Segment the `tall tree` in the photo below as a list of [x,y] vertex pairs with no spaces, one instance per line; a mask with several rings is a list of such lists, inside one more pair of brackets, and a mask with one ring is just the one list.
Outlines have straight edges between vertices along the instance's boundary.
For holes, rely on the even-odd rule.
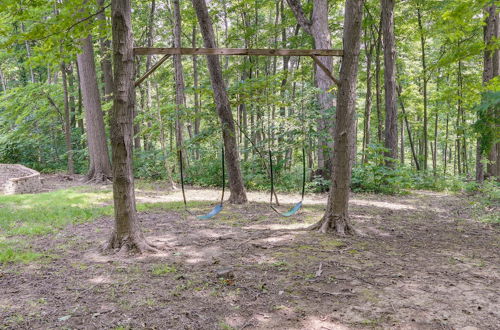
[[356,91],[359,55],[360,51],[363,7],[363,0],[346,0],[344,20],[343,43],[344,54],[340,72],[340,84],[337,96],[337,109],[335,119],[335,128],[333,158],[333,175],[326,211],[322,219],[311,228],[324,233],[333,232],[342,235],[355,233],[349,219],[348,211],[352,166],[352,151],[355,140]]
[[[231,203],[240,204],[247,202],[247,198],[240,167],[240,162],[234,121],[222,74],[220,62],[217,55],[207,56],[207,60],[217,111],[222,127],[225,152],[225,159],[229,177],[229,186],[231,194],[229,200]],[[213,30],[212,22],[209,15],[205,0],[192,0],[198,19],[205,46],[207,48],[216,48],[215,36]]]
[[139,228],[135,200],[133,170],[132,166],[133,140],[133,119],[135,98],[134,81],[134,69],[133,42],[131,20],[131,7],[130,0],[112,0],[112,34],[114,83],[111,137],[113,168],[113,192],[115,223],[114,229],[104,250],[119,250],[124,252],[131,251],[137,252],[156,251],[154,247],[147,242]]
[[[183,131],[184,127],[181,115],[184,110],[186,105],[184,76],[183,75],[183,68],[181,54],[173,56],[174,67],[175,71],[175,79],[176,111],[176,146],[179,151],[183,148]],[[180,11],[179,0],[173,0],[174,22],[174,48],[182,48],[181,37],[181,15]],[[182,158],[180,161],[184,161]]]
[[387,162],[387,166],[394,166],[397,159],[398,140],[397,127],[396,82],[395,76],[396,72],[396,55],[394,29],[394,0],[381,0],[382,12],[382,25],[384,48],[384,75],[385,97],[385,108],[386,112],[385,129],[385,138],[384,145],[387,150],[386,155],[388,157],[393,159]]
[[[334,105],[334,101],[331,93],[329,92],[332,86],[332,81],[324,71],[316,64],[315,77],[315,81],[318,88],[324,92],[318,94],[318,100],[321,110],[321,115],[318,121],[319,142],[318,151],[318,168],[323,171],[323,176],[330,177],[331,161],[330,157],[332,144],[331,139],[333,135],[334,127],[328,117],[328,111],[332,109]],[[331,39],[328,24],[328,0],[313,0],[313,10],[311,20],[307,19],[299,0],[287,0],[298,22],[304,31],[313,37],[315,49],[331,49]],[[321,62],[332,73],[333,61],[332,57],[318,57]]]
[[85,109],[86,129],[90,163],[89,171],[87,175],[87,180],[95,182],[106,182],[110,180],[112,176],[106,139],[105,128],[101,103],[100,95],[97,83],[97,78],[94,59],[94,53],[91,35],[81,40],[82,51],[77,57],[83,104]]
[[[498,6],[493,3],[487,8],[488,14],[487,25],[485,33],[490,38],[486,40],[486,45],[489,46],[496,40],[500,40],[500,14],[498,11]],[[487,172],[488,176],[500,178],[500,143],[497,142],[493,144],[489,153],[488,154],[488,159]],[[485,53],[485,74],[486,72],[486,57],[491,57],[491,76],[490,80],[496,77],[500,76],[500,48],[498,45],[495,49]],[[497,123],[500,116],[500,110],[497,109],[493,115]],[[498,126],[495,130],[499,130]]]
[[68,174],[74,174],[74,169],[73,152],[71,136],[71,113],[69,96],[67,76],[67,70],[66,65],[63,61],[61,64],[61,68],[64,97],[64,123],[65,139],[67,154],[67,170]]

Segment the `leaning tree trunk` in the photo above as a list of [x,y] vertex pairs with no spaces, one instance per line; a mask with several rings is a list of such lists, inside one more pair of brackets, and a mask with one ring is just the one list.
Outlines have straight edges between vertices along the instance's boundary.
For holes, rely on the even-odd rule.
[[393,159],[388,161],[387,160],[387,165],[393,167],[397,158],[398,137],[397,130],[396,84],[395,80],[396,66],[395,57],[396,59],[394,28],[394,0],[382,0],[382,26],[384,46],[384,64],[385,68],[384,73],[385,97],[386,120],[385,123],[385,138],[384,145],[387,150],[386,155],[388,157]]
[[[236,204],[242,204],[247,202],[247,198],[242,177],[234,121],[229,102],[218,56],[207,56],[208,66],[218,115],[221,121],[225,152],[225,159],[229,177],[229,186],[231,194],[228,202]],[[216,48],[215,37],[213,30],[212,22],[209,16],[205,0],[191,0],[196,12],[206,48]]]
[[83,104],[85,109],[88,148],[90,160],[90,167],[87,176],[87,181],[92,181],[97,183],[108,182],[112,176],[106,140],[105,128],[100,99],[100,94],[98,89],[94,58],[94,54],[91,35],[86,38],[81,40],[82,48],[82,53],[78,54],[77,58]]
[[351,225],[348,214],[348,206],[350,190],[352,163],[352,152],[354,141],[356,105],[356,86],[361,39],[363,0],[346,0],[344,28],[343,36],[344,44],[344,54],[340,74],[340,86],[338,91],[333,154],[333,177],[326,211],[321,221],[311,227],[324,233],[332,232],[342,235],[355,233]]
[[155,248],[147,243],[139,228],[136,209],[134,189],[134,183],[132,163],[133,142],[133,118],[135,98],[134,81],[133,42],[131,26],[131,11],[130,0],[112,0],[112,23],[114,87],[113,94],[112,124],[111,131],[113,171],[113,191],[115,222],[114,230],[104,250],[111,251],[156,252]]

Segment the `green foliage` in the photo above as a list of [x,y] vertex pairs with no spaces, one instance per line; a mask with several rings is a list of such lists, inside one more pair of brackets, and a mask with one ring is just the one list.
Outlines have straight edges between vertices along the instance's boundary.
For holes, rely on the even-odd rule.
[[408,169],[400,166],[393,168],[387,167],[384,162],[391,159],[384,156],[386,149],[378,145],[369,145],[367,148],[367,162],[359,165],[353,168],[351,185],[351,189],[356,192],[370,192],[392,194],[402,193],[404,188],[410,188],[410,175]]
[[486,154],[491,151],[492,146],[500,141],[500,131],[498,128],[500,125],[500,118],[499,114],[500,104],[500,91],[488,91],[484,93],[481,103],[476,106],[478,118],[473,126],[474,130],[478,135],[482,154]]

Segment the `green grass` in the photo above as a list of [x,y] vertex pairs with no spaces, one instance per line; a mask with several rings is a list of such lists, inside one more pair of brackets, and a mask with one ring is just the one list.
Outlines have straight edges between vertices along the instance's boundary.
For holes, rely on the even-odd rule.
[[112,207],[108,205],[111,200],[111,191],[86,191],[80,187],[46,193],[4,196],[0,196],[0,264],[11,262],[31,262],[43,255],[34,251],[27,245],[28,237],[57,232],[69,224],[81,223],[93,220],[101,216],[112,214]]
[[62,190],[47,193],[5,196],[0,196],[0,229],[2,234],[8,236],[13,236],[17,235],[28,236],[42,235],[54,232],[62,228],[71,223],[82,223],[104,215],[109,215],[113,212],[111,206],[104,206],[105,202],[110,202],[112,194],[108,191],[100,192],[79,192],[77,187],[72,189]]
[[151,270],[151,273],[156,276],[162,276],[171,273],[175,273],[178,271],[177,270],[175,266],[171,266],[167,264],[159,264],[154,266],[153,266]]
[[[103,216],[113,215],[112,198],[111,190],[99,190],[87,187],[76,187],[68,189],[38,194],[32,194],[0,196],[0,265],[11,262],[30,262],[44,256],[31,248],[29,243],[30,237],[50,234],[58,232],[70,224],[77,224],[92,221]],[[184,211],[183,201],[178,202],[137,204],[138,211]],[[188,207],[194,214],[205,214],[210,208],[210,202],[188,202]]]

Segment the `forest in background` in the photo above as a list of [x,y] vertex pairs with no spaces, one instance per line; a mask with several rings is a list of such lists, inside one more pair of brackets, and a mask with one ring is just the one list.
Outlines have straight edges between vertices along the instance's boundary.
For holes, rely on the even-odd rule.
[[[355,161],[351,187],[356,191],[395,193],[411,188],[435,190],[473,188],[478,166],[485,164],[485,177],[498,176],[498,113],[500,106],[500,80],[498,76],[498,23],[487,40],[488,17],[498,16],[492,1],[429,1],[414,0],[396,3],[394,12],[397,100],[397,144],[389,150],[385,141],[387,131],[384,80],[385,69],[380,6],[378,0],[364,3],[362,46],[357,88]],[[110,47],[111,43],[110,6],[106,1],[88,2],[70,1],[6,2],[0,4],[0,45],[3,50],[0,56],[0,163],[21,163],[44,172],[89,173],[95,180],[96,165],[101,179],[110,177],[109,135],[112,81]],[[273,150],[278,189],[299,191],[302,178],[302,147],[305,147],[309,191],[325,191],[330,185],[331,118],[335,115],[335,98],[324,100],[326,92],[319,87],[314,62],[309,58],[281,57],[221,56],[223,74],[236,124],[243,179],[247,189],[269,189],[267,150]],[[180,63],[170,59],[137,88],[134,130],[134,168],[136,177],[154,180],[166,180],[174,186],[179,178],[177,150],[184,150],[187,184],[207,186],[220,186],[222,132],[215,112],[216,108],[205,56],[183,56]],[[208,2],[218,47],[245,48],[312,48],[319,43],[297,20],[287,1],[245,0],[239,1],[215,0]],[[152,0],[132,2],[135,47],[203,47],[203,42],[195,12],[190,2]],[[328,1],[328,28],[330,39],[324,48],[343,49],[342,37],[344,6],[343,1]],[[136,57],[135,75],[138,79],[159,60],[160,56]],[[490,79],[485,79],[485,53],[490,52],[492,70]],[[313,12],[313,1],[302,3],[306,18]],[[333,73],[339,72],[341,58],[333,58]],[[88,163],[91,152],[98,155],[98,164]],[[386,166],[388,156],[397,158],[397,165]],[[329,92],[334,96],[336,88],[332,83]],[[492,180],[488,189],[496,189]],[[487,8],[494,8],[491,16]]]

